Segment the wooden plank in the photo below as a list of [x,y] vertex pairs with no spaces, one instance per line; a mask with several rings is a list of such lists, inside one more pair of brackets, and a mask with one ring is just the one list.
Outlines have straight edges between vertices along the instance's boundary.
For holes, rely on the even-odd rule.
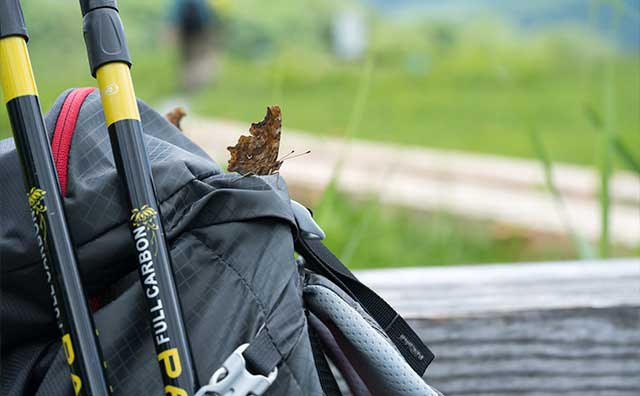
[[626,305],[640,306],[640,258],[616,260],[517,264],[450,267],[413,268],[388,270],[360,271],[357,276],[381,295],[403,315],[410,318],[428,318],[476,315],[527,310],[571,308],[578,307],[604,307]]
[[501,395],[636,396],[640,394],[640,307],[610,307],[603,308],[567,309],[523,312],[481,317],[413,321],[412,324],[438,357],[428,370],[426,378],[428,382],[449,396],[462,395],[495,396]]
[[489,396],[521,395],[532,396],[640,396],[640,259],[601,261],[442,268],[429,268],[360,272],[360,279],[372,286],[403,314],[412,317],[411,323],[437,356],[427,372],[426,380],[448,396],[466,395]]

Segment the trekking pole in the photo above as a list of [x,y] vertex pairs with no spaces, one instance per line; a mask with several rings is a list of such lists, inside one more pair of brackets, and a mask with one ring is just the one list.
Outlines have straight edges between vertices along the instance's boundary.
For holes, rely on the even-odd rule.
[[19,0],[0,0],[0,81],[10,120],[16,147],[21,163],[41,258],[51,290],[53,306],[70,370],[75,395],[92,396],[105,396],[109,395],[97,334],[83,290],[74,250],[65,218],[60,190],[26,44],[28,36]]
[[123,28],[115,0],[80,0],[84,23],[84,36],[92,75],[97,79],[117,170],[126,190],[131,214],[129,222],[138,262],[138,270],[148,308],[148,313],[158,360],[165,386],[165,393],[170,396],[191,396],[197,391],[197,381],[172,270],[172,266],[157,202],[150,164],[144,143],[142,126],[130,72],[131,62]]

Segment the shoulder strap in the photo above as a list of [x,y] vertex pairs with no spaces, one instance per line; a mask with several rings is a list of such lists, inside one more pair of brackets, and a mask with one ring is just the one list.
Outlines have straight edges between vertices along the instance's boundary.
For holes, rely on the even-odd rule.
[[[76,88],[69,91],[58,114],[54,131],[52,136],[51,149],[57,173],[61,194],[63,198],[67,196],[69,158],[72,142],[79,116],[81,108],[88,96],[97,89],[93,87],[87,87],[83,88]],[[97,311],[102,305],[101,296],[89,296],[89,304],[93,312]]]
[[434,355],[404,319],[385,301],[372,290],[360,282],[338,258],[318,239],[306,239],[300,235],[296,242],[296,251],[304,258],[306,267],[315,272],[328,278],[339,286],[360,304],[383,329],[408,363],[417,374],[422,376],[433,359]]
[[88,95],[93,92],[96,88],[79,88],[71,90],[65,99],[57,119],[52,139],[52,153],[58,176],[62,197],[66,196],[68,168],[68,162],[71,144],[81,107]]

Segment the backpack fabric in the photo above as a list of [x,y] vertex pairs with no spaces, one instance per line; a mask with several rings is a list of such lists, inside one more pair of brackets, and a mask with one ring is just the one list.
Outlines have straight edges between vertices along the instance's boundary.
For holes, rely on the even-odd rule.
[[[278,363],[278,376],[265,395],[377,395],[422,396],[438,394],[419,378],[433,356],[392,309],[362,284],[311,236],[309,240],[300,237],[298,215],[291,203],[285,182],[279,175],[244,177],[226,173],[204,152],[144,102],[139,102],[147,150],[151,161],[158,199],[196,369],[202,386],[239,345],[266,338]],[[116,173],[98,91],[91,89],[77,89],[64,92],[45,116],[71,234],[75,246],[86,293],[90,299],[114,395],[163,395],[163,390],[130,238],[125,191]],[[0,308],[1,359],[0,394],[8,396],[66,396],[74,394],[60,338],[51,307],[49,288],[40,260],[13,139],[0,140],[0,183],[4,188],[0,204],[0,282],[2,297]],[[340,368],[352,391],[340,390],[331,369]],[[364,341],[351,342],[347,334],[353,322],[368,328],[354,333]],[[372,356],[367,346],[372,339],[383,353]],[[385,368],[390,367],[401,377],[386,377]],[[294,260],[295,250],[303,256]]]
[[[160,115],[141,102],[140,107],[148,152],[151,159],[162,216],[170,247],[176,281],[199,377],[204,382],[239,345],[250,341],[262,326],[269,332],[283,357],[277,379],[267,393],[273,395],[322,394],[313,362],[306,359],[311,353],[302,303],[300,277],[295,263],[291,228],[295,227],[285,183],[276,176],[243,178],[222,172],[217,164]],[[93,92],[84,100],[70,145],[64,203],[86,290],[89,296],[97,296],[119,284],[120,291],[94,314],[115,395],[157,395],[163,393],[140,285],[135,274],[136,265],[127,222],[126,197],[116,173],[98,92]],[[51,309],[49,290],[37,253],[37,248],[13,142],[9,139],[0,143],[0,181],[5,188],[2,196],[0,242],[2,273],[2,394],[8,396],[28,395],[65,396],[73,394],[59,335]],[[68,90],[56,103],[46,118],[48,130],[54,131]]]

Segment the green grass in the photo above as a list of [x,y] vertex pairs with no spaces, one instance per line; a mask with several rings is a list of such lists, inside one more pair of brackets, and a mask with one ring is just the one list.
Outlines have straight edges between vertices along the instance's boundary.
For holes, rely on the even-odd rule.
[[[456,80],[436,71],[421,77],[410,76],[390,67],[376,65],[359,129],[353,133],[356,137],[405,144],[519,157],[536,158],[528,136],[528,126],[535,125],[546,141],[551,157],[558,161],[593,166],[599,138],[584,115],[584,109],[592,95],[583,85],[583,81],[570,70],[560,70],[556,73],[537,76],[530,80],[507,82],[496,79],[472,81]],[[358,78],[364,67],[331,64],[310,72],[293,70],[282,71],[275,66],[256,65],[227,60],[223,76],[218,84],[204,91],[195,100],[195,109],[199,114],[251,121],[258,119],[267,104],[277,103],[282,107],[285,126],[325,135],[344,136],[349,123],[349,112],[356,97]],[[635,61],[622,61],[615,66],[619,76],[617,80],[619,128],[617,134],[627,147],[640,148],[640,134],[638,76],[639,63]],[[274,76],[275,72],[285,73],[280,82],[279,94],[274,95]]]
[[[608,83],[615,94],[615,137],[637,158],[640,154],[640,59],[637,54],[621,55],[608,48],[596,37],[577,32],[523,36],[496,21],[455,28],[448,26],[394,25],[378,20],[374,24],[371,52],[364,61],[346,64],[331,57],[319,38],[327,17],[324,2],[305,0],[318,9],[317,26],[304,27],[314,19],[305,7],[291,7],[279,2],[272,12],[287,23],[276,24],[268,17],[256,20],[248,5],[254,0],[244,0],[245,7],[236,7],[233,26],[240,25],[228,33],[229,49],[223,59],[223,72],[216,84],[206,87],[191,102],[199,115],[226,117],[248,122],[258,119],[267,105],[277,103],[282,107],[285,126],[324,135],[344,136],[350,127],[352,106],[357,99],[359,79],[370,62],[373,66],[366,101],[361,107],[357,129],[348,132],[354,137],[412,145],[529,158],[537,158],[528,134],[532,127],[539,132],[553,161],[595,166],[598,160],[599,132],[592,127],[584,109],[592,107],[602,111],[602,86]],[[25,10],[31,31],[30,47],[44,109],[48,108],[60,91],[67,87],[94,84],[89,75],[77,8],[70,5],[58,7],[45,14],[36,5],[26,5]],[[134,77],[138,96],[152,103],[177,92],[179,77],[175,50],[165,44],[162,33],[163,11],[148,0],[126,5],[124,13],[134,60]],[[240,31],[265,33],[266,50],[250,50],[251,39],[238,42]],[[5,112],[0,112],[0,136],[8,136]],[[615,160],[614,166],[629,168],[628,161]],[[69,20],[69,24],[51,23],[52,19]],[[252,30],[242,29],[243,24],[252,24]],[[249,46],[240,52],[236,45]]]
[[[73,87],[96,86],[96,81],[90,76],[86,54],[75,48],[67,51],[67,56],[63,58],[46,50],[42,51],[38,50],[32,51],[31,58],[42,107],[45,112],[49,109],[59,95],[65,90]],[[132,70],[133,77],[136,82],[135,88],[138,97],[153,101],[171,94],[176,90],[177,82],[174,76],[176,68],[173,54],[168,50],[145,53],[141,52]],[[10,137],[10,131],[6,111],[0,111],[0,138]]]
[[344,196],[337,196],[331,206],[330,216],[320,207],[316,214],[327,234],[327,242],[330,248],[352,268],[372,268],[418,266],[432,266],[549,260],[576,259],[578,255],[570,240],[547,237],[530,233],[522,229],[504,227],[490,222],[471,221],[443,213],[419,214],[398,208],[380,207],[374,201],[362,202],[354,201]]
[[[374,18],[371,50],[363,60],[349,64],[330,57],[323,37],[332,8],[326,0],[307,0],[292,8],[290,2],[232,1],[228,37],[220,78],[190,99],[197,115],[229,118],[247,122],[259,120],[268,104],[280,104],[285,127],[305,130],[315,134],[360,138],[395,143],[535,159],[541,159],[549,177],[552,163],[565,162],[600,168],[602,178],[602,222],[608,223],[607,186],[611,170],[626,169],[638,172],[640,153],[640,59],[637,54],[618,54],[595,36],[574,32],[523,36],[494,20],[457,27],[423,24],[397,26]],[[357,267],[407,266],[570,259],[586,256],[578,238],[551,238],[489,222],[471,221],[442,213],[418,214],[397,208],[381,207],[376,200],[353,201],[330,190],[315,212],[328,235],[328,245],[348,263]],[[47,110],[61,91],[69,87],[95,85],[89,74],[80,28],[81,20],[75,3],[46,8],[25,2],[25,14],[31,31],[30,50],[43,107]],[[175,50],[165,44],[161,31],[165,12],[152,0],[121,3],[134,61],[133,75],[138,96],[153,104],[179,93],[179,69]],[[610,246],[605,234],[599,252],[610,255],[640,254]],[[10,136],[6,113],[0,110],[0,138]],[[532,129],[539,144],[531,144]],[[548,177],[549,189],[553,191],[553,179]]]

